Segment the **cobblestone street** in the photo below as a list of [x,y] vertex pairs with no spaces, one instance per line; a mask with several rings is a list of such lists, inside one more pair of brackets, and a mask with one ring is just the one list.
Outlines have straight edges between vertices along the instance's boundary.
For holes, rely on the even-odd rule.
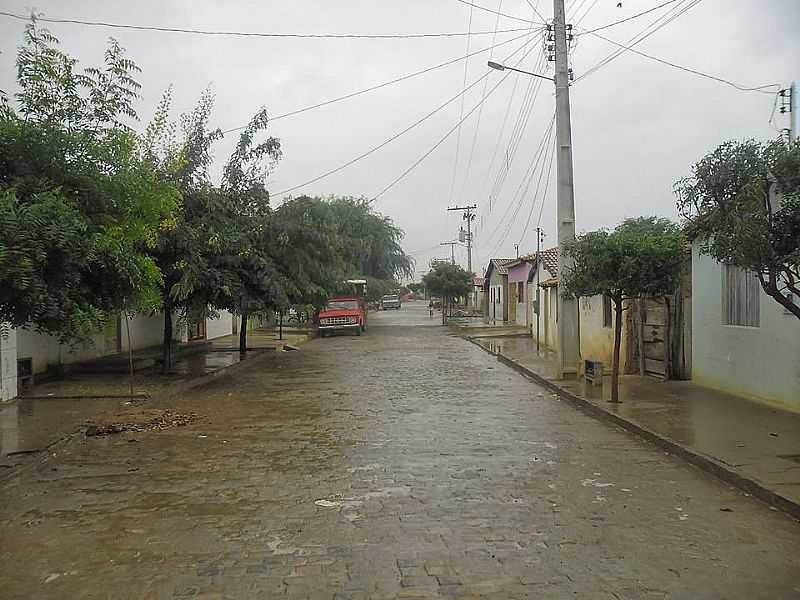
[[200,415],[191,425],[161,431],[125,433],[101,438],[76,437],[48,460],[5,482],[0,490],[0,592],[1,598],[288,598],[293,599],[484,598],[691,599],[800,599],[800,526],[795,521],[634,436],[575,410],[472,344],[448,332],[420,301],[396,311],[371,313],[368,334],[312,340],[298,352],[278,353],[231,377],[223,377],[163,406]]

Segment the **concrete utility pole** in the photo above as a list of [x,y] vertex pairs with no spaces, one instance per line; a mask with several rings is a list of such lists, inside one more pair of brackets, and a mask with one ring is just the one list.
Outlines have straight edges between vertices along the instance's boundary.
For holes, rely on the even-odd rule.
[[[555,51],[556,124],[557,140],[557,223],[559,255],[558,260],[558,276],[560,286],[573,262],[566,255],[565,244],[575,239],[575,218],[569,87],[568,44],[564,0],[554,0],[554,15],[553,28]],[[562,293],[557,293],[558,345],[559,364],[562,377],[576,375],[580,356],[578,303],[575,298],[563,298]]]
[[541,227],[537,227],[536,230],[537,240],[536,263],[536,316],[536,342],[537,356],[540,350],[540,334],[541,312],[540,285],[540,270],[541,248],[541,243],[543,240],[544,234]]
[[797,111],[798,101],[796,93],[796,83],[793,81],[790,87],[789,107],[790,117],[790,130],[789,139],[790,143],[796,141],[798,133],[797,128]]
[[467,221],[467,226],[466,239],[468,259],[467,270],[471,276],[473,272],[472,267],[472,243],[471,222],[477,217],[472,211],[476,209],[477,205],[467,205],[469,206],[447,208],[448,211],[464,211],[463,219]]

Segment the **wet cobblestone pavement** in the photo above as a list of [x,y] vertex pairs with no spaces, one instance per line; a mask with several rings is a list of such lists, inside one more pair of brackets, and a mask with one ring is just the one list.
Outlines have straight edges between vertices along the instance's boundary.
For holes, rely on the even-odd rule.
[[371,314],[368,335],[320,339],[169,402],[168,408],[202,415],[192,425],[161,431],[74,440],[50,460],[4,483],[0,497],[0,598],[304,598],[325,600],[403,598],[554,598],[645,599],[800,598],[800,524],[640,440],[569,407],[473,345],[434,325],[421,302],[396,312]]

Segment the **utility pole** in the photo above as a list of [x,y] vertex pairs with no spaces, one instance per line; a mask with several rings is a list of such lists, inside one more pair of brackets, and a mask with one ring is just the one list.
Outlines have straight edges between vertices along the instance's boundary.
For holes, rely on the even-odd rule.
[[789,88],[783,89],[777,92],[781,102],[780,111],[781,114],[789,113],[790,123],[788,130],[782,130],[787,133],[789,145],[797,139],[797,124],[796,120],[797,112],[797,106],[796,85],[793,81]]
[[476,209],[478,205],[468,205],[461,207],[458,206],[446,209],[449,211],[464,211],[463,219],[467,221],[467,228],[466,237],[468,261],[467,270],[471,276],[473,272],[472,267],[472,241],[471,222],[477,217],[472,211]]
[[[558,269],[559,285],[563,285],[568,271],[572,264],[565,251],[565,245],[575,239],[575,218],[569,90],[568,39],[572,39],[572,27],[566,25],[564,0],[554,0],[554,17],[553,26],[555,58],[556,115],[557,151],[557,209]],[[580,352],[578,303],[575,298],[565,298],[559,293],[557,294],[558,344],[559,365],[561,377],[577,375]]]
[[793,81],[790,87],[789,96],[790,128],[789,139],[790,143],[794,142],[797,138],[798,133],[797,128],[797,108],[798,102],[796,92],[796,83]]
[[536,230],[537,241],[536,262],[536,315],[536,342],[537,356],[540,350],[540,333],[541,314],[540,283],[540,269],[541,247],[541,243],[543,240],[544,234],[541,227],[537,227]]
[[448,244],[451,248],[451,262],[454,266],[455,264],[454,249],[455,246],[460,244],[457,242],[444,242],[439,244],[441,245],[439,246],[448,246]]

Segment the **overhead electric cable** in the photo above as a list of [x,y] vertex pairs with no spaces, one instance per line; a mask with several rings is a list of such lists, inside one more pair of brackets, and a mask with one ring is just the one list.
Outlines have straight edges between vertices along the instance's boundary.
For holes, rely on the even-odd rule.
[[[454,193],[458,167],[460,147],[461,128],[460,124],[457,131],[456,148],[450,191],[448,201],[448,205],[452,202],[452,198]],[[468,60],[464,63],[463,82],[462,87],[466,86],[468,70]],[[465,95],[461,95],[459,118],[460,120],[463,116]],[[470,7],[469,12],[468,29],[471,29],[473,13],[472,7]],[[468,36],[467,41],[467,53],[469,53],[470,39]]]
[[748,87],[720,77],[706,73],[656,57],[620,43],[603,36],[592,31],[589,31],[592,35],[621,48],[648,59],[702,77],[716,81],[733,87],[741,91],[751,91],[760,92],[772,95],[775,92],[766,91],[767,88],[780,87],[780,83],[767,84],[754,87]]
[[[514,20],[521,22],[528,23],[534,23],[533,21],[512,15],[493,10],[488,8],[471,2],[467,0],[455,0],[461,3],[480,10],[490,13],[498,15]],[[544,24],[544,19],[543,22],[538,24]]]
[[[612,53],[591,67],[580,76],[575,79],[574,83],[584,79],[604,66],[616,59],[626,51],[637,45],[676,19],[701,2],[703,0],[693,0],[687,5],[678,5],[665,14],[660,16],[649,24],[638,34],[629,40],[624,48],[618,50]],[[682,4],[688,0],[679,0]]]
[[540,140],[528,166],[507,207],[500,219],[496,224],[490,235],[486,238],[487,243],[494,239],[497,234],[509,215],[512,207],[518,196],[525,182],[535,170],[541,157],[547,139],[549,139],[553,130],[555,119],[555,112]]
[[[274,193],[274,195],[279,196],[293,191],[316,182],[342,170],[374,153],[416,127],[434,115],[459,98],[470,89],[480,83],[484,78],[489,76],[489,72],[474,81],[465,88],[404,129],[398,132],[383,142],[341,165],[304,182]],[[506,60],[521,51],[531,43],[527,40],[522,46],[510,54]]]
[[[551,148],[550,157],[547,174],[545,178],[545,187],[542,193],[539,205],[539,211],[537,223],[537,229],[540,225],[544,204],[551,180],[550,178],[555,155],[555,144]],[[521,245],[524,238],[528,230],[532,214],[535,206],[535,202],[532,202],[531,209],[520,239],[518,243]],[[539,187],[537,182],[537,188],[534,194],[534,199],[538,193]]]
[[[472,52],[467,54],[412,73],[407,74],[379,84],[312,105],[270,117],[270,121],[274,121],[280,119],[292,116],[341,101],[355,97],[403,81],[422,75],[467,59],[472,56],[483,53],[508,44],[526,37],[530,35],[530,30],[526,30],[523,34],[493,45]],[[221,133],[225,134],[245,129],[247,125],[236,127],[225,130]]]
[[[461,188],[461,194],[462,198],[466,187],[468,182],[475,149],[478,135],[479,133],[483,108],[483,104],[478,112],[476,123],[472,138],[472,141],[468,158],[466,170]],[[485,95],[488,85],[488,77],[484,82],[482,95]],[[499,14],[495,20],[495,30],[499,26]],[[498,11],[502,8],[503,0],[499,0]],[[490,51],[489,59],[491,62],[493,52]]]
[[583,32],[580,34],[592,33],[618,25],[638,18],[658,10],[664,7],[679,1],[680,0],[668,0],[656,6],[623,19]]
[[[543,23],[545,23],[548,21],[541,13],[537,8],[535,4],[530,0],[526,0],[527,3],[535,14],[540,18]],[[538,4],[538,0],[536,0],[537,5]]]
[[[33,15],[34,20],[50,23],[81,25],[85,26],[167,33],[175,33],[214,36],[245,37],[274,38],[335,39],[406,39],[452,37],[462,37],[472,35],[492,35],[495,31],[463,32],[442,32],[399,34],[321,33],[323,34],[308,33],[249,32],[224,30],[212,30],[146,25],[138,25],[64,18],[56,18],[37,15]],[[4,11],[0,11],[0,15],[24,21],[31,21],[31,15],[22,15]],[[507,33],[523,31],[523,28],[501,30],[497,33]]]
[[[506,71],[496,85],[492,87],[486,95],[467,113],[451,128],[427,151],[418,159],[389,184],[369,200],[374,201],[393,187],[413,170],[441,145],[456,129],[462,123],[477,110],[479,106],[489,98],[494,92],[507,78],[512,71]],[[514,66],[521,64],[524,59],[532,50],[531,48]]]

